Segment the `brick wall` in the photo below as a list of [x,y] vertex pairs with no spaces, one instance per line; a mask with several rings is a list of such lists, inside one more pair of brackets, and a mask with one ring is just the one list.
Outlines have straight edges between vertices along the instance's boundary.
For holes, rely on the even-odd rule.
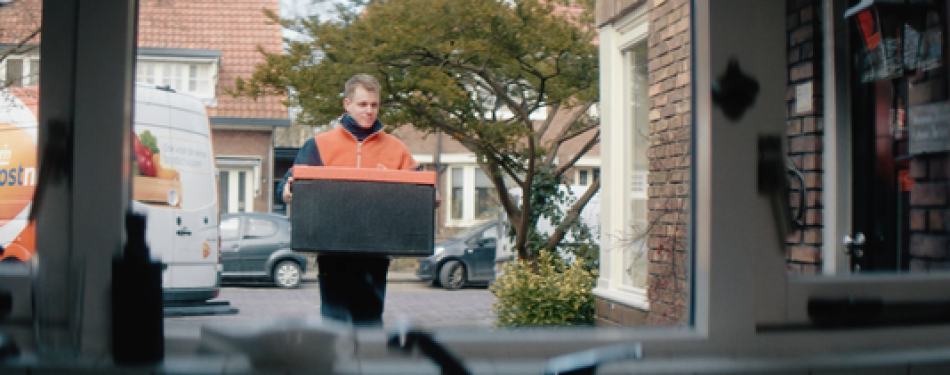
[[[818,0],[787,0],[787,4],[788,110],[787,134],[788,138],[788,154],[794,165],[805,176],[805,203],[804,228],[790,233],[787,239],[787,266],[789,274],[817,273],[821,270],[822,222],[822,183],[823,133],[824,125],[822,108],[821,45],[820,9]],[[793,210],[799,211],[801,186],[796,178],[791,178],[793,191],[790,197]],[[805,90],[807,103],[799,103],[799,90]],[[806,94],[810,87],[811,96]]]
[[653,0],[649,9],[650,33],[648,44],[650,112],[649,184],[648,221],[656,224],[649,237],[648,294],[650,309],[647,318],[647,325],[679,325],[688,323],[688,309],[686,305],[688,294],[688,259],[686,235],[688,222],[690,161],[689,149],[691,132],[690,7],[687,0]]
[[[910,177],[913,181],[910,191],[910,209],[908,221],[910,233],[908,268],[912,271],[950,271],[950,261],[948,261],[948,246],[950,242],[950,210],[946,209],[950,206],[950,181],[950,155],[943,153],[915,155],[910,162]],[[926,92],[929,81],[923,81],[910,88],[910,106],[914,107],[931,103],[948,101],[944,93]],[[933,82],[939,82],[947,78],[939,75],[929,79]]]
[[251,131],[231,130],[213,129],[212,133],[215,156],[234,156],[261,157],[261,180],[261,194],[255,197],[250,212],[267,212],[269,192],[273,188],[266,182],[266,177],[272,173],[269,168],[271,155],[270,151],[271,131]]

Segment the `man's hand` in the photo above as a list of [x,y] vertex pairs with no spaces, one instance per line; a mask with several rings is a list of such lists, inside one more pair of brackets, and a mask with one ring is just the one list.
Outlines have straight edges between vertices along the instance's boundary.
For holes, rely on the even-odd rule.
[[283,198],[284,202],[289,204],[292,200],[292,195],[291,186],[294,180],[294,178],[292,177],[288,177],[286,184],[284,185]]

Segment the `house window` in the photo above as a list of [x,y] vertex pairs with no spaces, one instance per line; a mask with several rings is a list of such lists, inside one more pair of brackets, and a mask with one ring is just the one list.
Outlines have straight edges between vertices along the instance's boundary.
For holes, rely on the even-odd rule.
[[230,171],[221,170],[218,175],[218,186],[219,190],[218,195],[219,206],[220,212],[225,213],[231,212],[229,202],[228,196],[230,179]]
[[255,212],[254,207],[255,188],[254,181],[255,172],[253,167],[248,167],[234,166],[232,167],[222,168],[219,172],[219,187],[220,207],[221,213]]
[[36,57],[9,57],[1,64],[3,81],[0,87],[12,87],[35,86],[39,84],[39,59]]
[[18,87],[22,86],[23,76],[23,59],[9,59],[6,63],[6,71],[5,78],[6,86],[11,87]]
[[496,214],[496,210],[499,206],[497,195],[497,191],[490,180],[480,168],[475,168],[474,172],[475,188],[475,219],[482,219],[490,217]]
[[450,168],[447,178],[451,183],[449,214],[448,226],[470,226],[489,218],[493,217],[498,214],[499,206],[497,191],[492,182],[477,165],[465,165]]
[[599,178],[599,174],[600,172],[599,168],[593,167],[577,167],[576,169],[575,185],[583,187],[590,186],[593,182]]
[[215,79],[215,66],[213,62],[186,62],[162,61],[147,59],[140,59],[136,72],[136,82],[168,86],[175,91],[188,93],[202,99],[212,99],[215,95],[214,85]]
[[151,84],[155,84],[155,64],[147,63],[140,63],[137,67],[137,81],[142,83]]
[[463,192],[464,188],[464,168],[452,168],[450,172],[451,184],[451,190],[450,192],[451,196],[450,217],[454,220],[461,220],[463,217],[463,204],[464,196]]
[[[677,116],[661,108],[657,109],[651,119],[652,93],[657,98],[675,86],[676,75],[651,77],[649,73],[649,17],[646,7],[640,7],[627,15],[603,35],[601,72],[617,72],[609,77],[601,76],[601,102],[598,110],[603,126],[604,135],[601,145],[601,168],[591,168],[587,180],[588,185],[602,176],[601,235],[601,275],[594,294],[603,300],[617,302],[628,308],[646,313],[654,308],[647,292],[650,277],[667,285],[679,287],[684,283],[673,282],[674,277],[685,281],[685,272],[675,275],[665,270],[683,271],[686,255],[683,251],[678,257],[673,257],[671,243],[678,242],[678,247],[685,251],[684,238],[650,236],[657,233],[647,223],[653,201],[649,200],[648,174],[651,159],[648,163],[649,147],[655,142],[669,142],[668,134],[662,134],[654,140],[650,133],[651,121],[670,121]],[[660,51],[653,65],[666,61],[673,66],[678,58]],[[662,293],[679,298],[685,293],[682,289],[663,288]],[[676,203],[682,200],[657,197],[656,204]],[[657,160],[656,166],[673,165],[665,160]],[[669,309],[669,303],[661,301],[660,310]],[[647,267],[651,260],[657,260],[657,267]],[[688,101],[680,99],[679,106],[688,106]],[[689,146],[685,142],[668,148]],[[650,269],[666,274],[649,273]],[[651,84],[657,92],[650,92]]]

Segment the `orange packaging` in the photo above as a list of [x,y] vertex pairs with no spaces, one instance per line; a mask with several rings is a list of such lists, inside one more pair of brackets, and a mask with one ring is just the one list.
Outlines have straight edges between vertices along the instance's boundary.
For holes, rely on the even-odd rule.
[[365,168],[325,167],[318,167],[299,165],[293,166],[293,176],[295,180],[304,179],[337,180],[382,182],[401,183],[405,183],[421,185],[436,185],[436,173],[431,171],[382,170],[381,169]]

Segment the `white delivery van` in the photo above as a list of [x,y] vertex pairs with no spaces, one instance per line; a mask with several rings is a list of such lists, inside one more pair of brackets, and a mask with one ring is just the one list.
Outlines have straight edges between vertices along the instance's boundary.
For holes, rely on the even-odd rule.
[[[135,90],[132,157],[132,209],[147,216],[147,241],[154,259],[163,263],[163,288],[165,301],[202,301],[217,297],[220,286],[217,186],[209,120],[202,102],[188,95],[138,84]],[[34,89],[0,90],[0,244],[5,248],[0,259],[30,260],[35,252],[34,227],[27,220],[37,176],[36,148],[37,132],[36,111],[38,92]]]

